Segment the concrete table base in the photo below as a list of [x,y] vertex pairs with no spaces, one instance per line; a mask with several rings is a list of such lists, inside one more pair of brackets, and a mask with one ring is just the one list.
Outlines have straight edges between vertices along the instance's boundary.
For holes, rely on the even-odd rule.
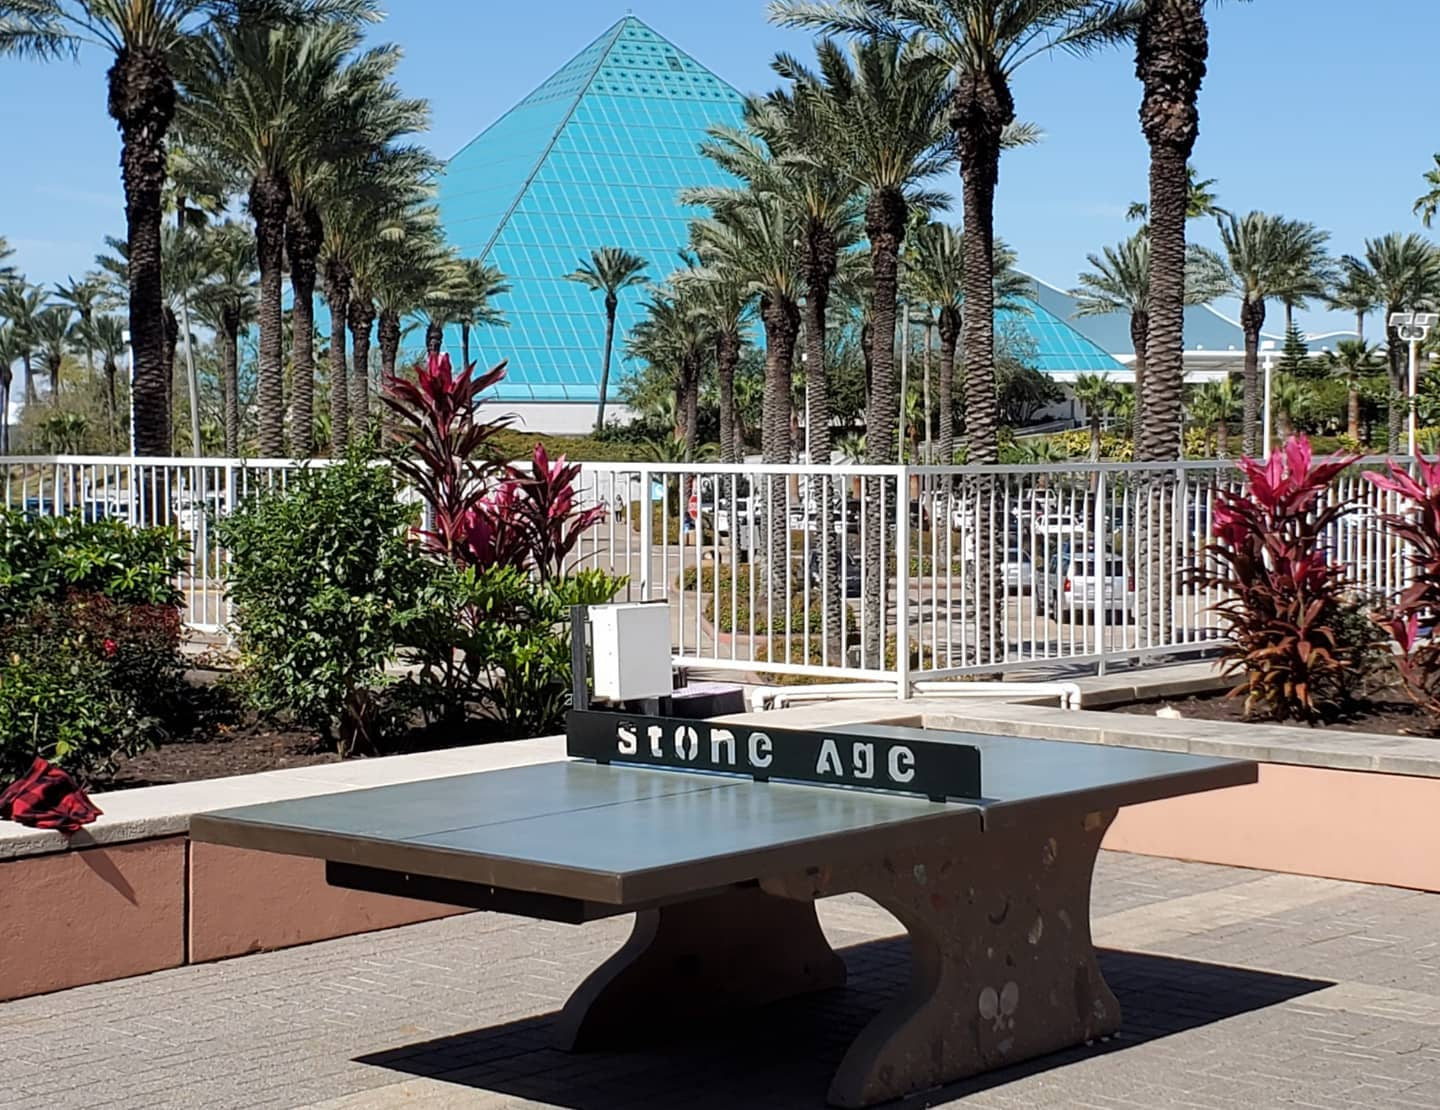
[[910,844],[866,860],[762,880],[761,890],[749,889],[640,912],[627,945],[580,985],[558,1020],[559,1044],[572,1050],[617,1047],[681,1029],[686,1021],[844,984],[845,968],[823,937],[814,912],[814,899],[853,891],[867,896],[894,915],[909,933],[913,964],[909,988],[863,1030],[845,1056],[830,1086],[829,1101],[839,1107],[866,1107],[1107,1036],[1120,1028],[1120,1010],[1097,965],[1090,932],[1090,888],[1095,859],[1114,810],[992,824],[982,832],[961,832]]
[[773,897],[754,887],[638,912],[632,933],[624,947],[589,976],[569,999],[556,1024],[555,1037],[560,1047],[574,1051],[633,1046],[676,1031],[685,1021],[762,1005],[800,994],[843,986],[846,978],[845,964],[829,945],[821,929],[813,904]]

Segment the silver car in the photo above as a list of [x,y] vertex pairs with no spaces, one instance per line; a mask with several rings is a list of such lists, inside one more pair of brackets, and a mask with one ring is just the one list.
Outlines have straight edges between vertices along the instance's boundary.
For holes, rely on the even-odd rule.
[[1134,595],[1134,581],[1120,556],[1109,553],[1097,556],[1092,551],[1056,555],[1049,566],[1050,615],[1058,621],[1073,621],[1101,613],[1112,619],[1122,614],[1133,612]]

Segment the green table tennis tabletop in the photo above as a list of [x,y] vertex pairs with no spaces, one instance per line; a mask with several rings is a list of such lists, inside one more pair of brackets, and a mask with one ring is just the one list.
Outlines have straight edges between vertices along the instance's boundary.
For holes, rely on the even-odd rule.
[[[907,796],[689,772],[564,761],[286,801],[198,815],[191,820],[191,837],[198,841],[318,858],[339,864],[622,907],[678,898],[791,870],[841,862],[891,839],[899,842],[982,826],[993,815],[1016,817],[1030,807],[1109,808],[1256,781],[1254,764],[1145,750],[955,734],[955,741],[981,746],[984,799],[944,804]],[[830,730],[837,734],[896,734],[874,725]],[[926,731],[931,740],[948,734]]]

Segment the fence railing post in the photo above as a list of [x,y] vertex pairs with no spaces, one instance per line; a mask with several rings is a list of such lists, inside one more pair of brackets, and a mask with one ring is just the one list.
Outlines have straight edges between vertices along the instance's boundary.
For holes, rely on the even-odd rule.
[[910,469],[903,465],[898,472],[895,508],[897,519],[895,553],[897,571],[896,578],[896,670],[897,696],[899,700],[908,700],[911,692],[910,686],[909,557],[910,522]]
[[642,601],[652,600],[650,596],[651,563],[652,559],[654,522],[654,507],[652,499],[652,478],[649,468],[642,468],[638,474],[641,487],[638,503],[641,512],[640,529],[640,557],[641,561],[639,577],[640,597]]

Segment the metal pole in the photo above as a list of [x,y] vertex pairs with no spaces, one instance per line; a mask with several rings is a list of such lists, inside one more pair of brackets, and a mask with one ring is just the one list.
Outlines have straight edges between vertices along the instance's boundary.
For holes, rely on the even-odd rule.
[[1409,456],[1414,460],[1417,456],[1417,418],[1418,396],[1418,368],[1419,338],[1412,334],[1409,345],[1409,393],[1408,438]]
[[925,342],[923,353],[923,392],[924,438],[925,446],[923,462],[927,465],[933,465],[931,422],[931,309],[927,306],[924,330]]
[[899,427],[898,458],[902,464],[906,462],[905,453],[908,425],[907,415],[908,409],[908,361],[910,341],[910,307],[908,302],[904,305],[903,312],[901,357],[901,382],[899,398]]

